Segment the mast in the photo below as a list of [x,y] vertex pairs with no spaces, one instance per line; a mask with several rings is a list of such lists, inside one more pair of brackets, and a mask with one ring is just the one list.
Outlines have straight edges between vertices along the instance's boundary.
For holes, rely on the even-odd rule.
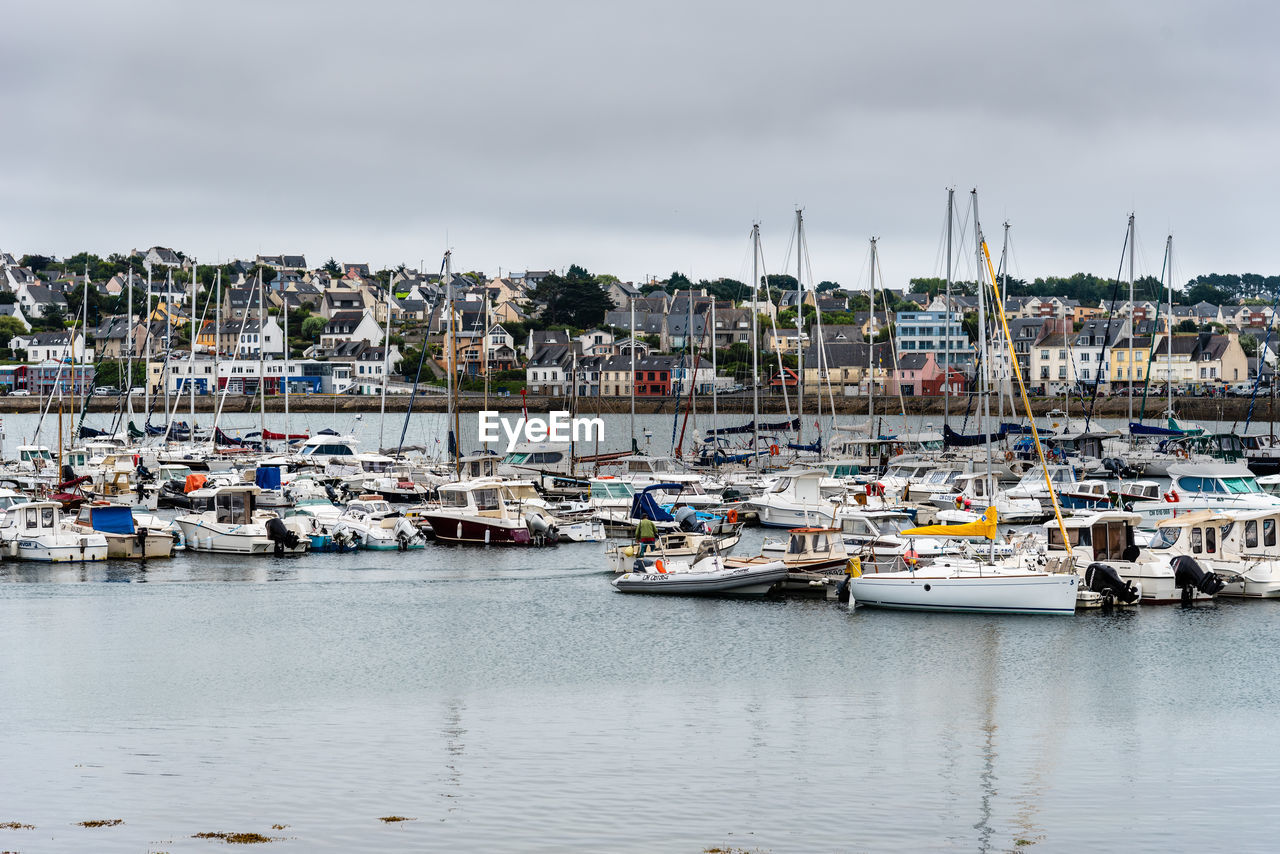
[[948,424],[949,414],[950,382],[950,355],[952,342],[951,323],[951,313],[952,309],[951,294],[953,253],[952,242],[953,238],[954,196],[954,188],[948,188],[947,193],[946,220],[946,271],[944,329],[946,334],[943,354],[944,358],[943,367],[944,425]]
[[[1167,333],[1168,339],[1166,349],[1166,379],[1167,401],[1167,418],[1172,419],[1174,415],[1173,400],[1172,351],[1173,339],[1173,306],[1172,283],[1173,279],[1172,268],[1172,235],[1169,234],[1166,241],[1166,257],[1168,308],[1166,319]],[[1171,426],[1167,422],[1165,426]]]
[[195,346],[198,335],[196,325],[196,317],[195,313],[196,301],[198,265],[193,257],[192,264],[190,302],[190,324],[191,328],[190,353],[190,367],[188,381],[190,385],[190,418],[189,437],[191,444],[195,445],[196,389],[194,379],[195,357]]
[[635,297],[633,293],[630,297],[630,335],[631,339],[630,346],[630,430],[631,450],[634,454],[637,449],[635,434],[635,380],[636,344],[635,321]]
[[146,333],[144,340],[144,360],[145,364],[144,377],[144,407],[149,422],[151,407],[151,381],[150,369],[151,343],[150,328],[152,321],[151,299],[152,295],[152,268],[149,262],[146,266],[147,276],[146,307],[145,313]]
[[[802,276],[801,240],[803,232],[803,215],[801,209],[796,209],[796,218],[797,292],[796,312],[797,348],[797,423],[796,440],[797,444],[803,444],[804,417],[803,412],[804,363],[803,344],[803,318],[804,294]],[[785,375],[783,381],[785,385]]]
[[166,441],[170,441],[171,435],[170,381],[168,368],[169,364],[168,354],[172,349],[172,308],[171,304],[172,286],[172,270],[170,269],[167,274],[165,301],[166,309],[166,335],[165,339],[166,351],[164,378],[165,412],[166,416]]
[[[995,479],[992,473],[992,452],[990,439],[989,386],[990,360],[987,350],[984,288],[980,272],[983,268],[984,258],[983,239],[978,212],[978,199],[976,189],[971,191],[976,252],[976,279],[978,303],[978,319],[979,351],[983,369],[979,376],[979,391],[982,402],[982,424],[980,432],[984,434],[987,460],[987,469],[985,485],[989,506],[994,506],[995,498],[994,489]],[[994,539],[990,543],[989,559],[994,563]]]
[[447,324],[446,339],[448,343],[445,354],[446,362],[448,409],[448,430],[451,434],[454,455],[455,475],[460,478],[460,446],[457,426],[457,413],[454,398],[454,372],[456,357],[456,342],[454,326],[454,314],[451,257],[451,250],[446,250],[445,257],[446,306]]
[[[215,272],[215,319],[213,339],[214,343],[213,354],[213,377],[210,391],[211,401],[215,403],[215,422],[216,420],[216,396],[220,388],[220,365],[219,361],[220,349],[221,321],[221,267]],[[212,447],[216,448],[216,437],[212,428],[210,432]]]
[[1134,365],[1135,337],[1137,330],[1134,322],[1135,296],[1134,265],[1134,235],[1135,215],[1131,212],[1128,221],[1129,274],[1129,313],[1130,327],[1128,365],[1128,423],[1132,425],[1133,417],[1133,386],[1136,370]]
[[[710,310],[711,332],[712,393],[712,429],[718,428],[718,408],[716,379],[718,375],[716,347],[716,298],[713,293]],[[717,458],[713,455],[713,460]]]
[[285,444],[285,452],[288,453],[291,432],[290,419],[290,382],[289,378],[290,370],[289,366],[290,352],[288,333],[288,304],[287,289],[282,285],[281,291],[282,301],[282,316],[283,320],[282,335],[283,377],[284,386]]
[[265,435],[265,349],[263,345],[262,335],[265,327],[265,275],[259,274],[259,316],[258,320],[259,332],[259,381],[261,446],[263,453],[267,453],[267,441]]
[[131,387],[132,383],[132,361],[135,332],[133,316],[133,271],[130,265],[128,276],[127,286],[128,290],[127,301],[126,340],[126,379],[122,384],[126,397],[126,410],[127,418],[130,422],[133,416]]
[[758,330],[759,245],[760,241],[759,226],[756,222],[752,227],[753,255],[751,330],[752,368],[753,436],[753,457],[757,471],[761,469],[759,453],[759,428],[758,363],[759,357]]
[[[871,260],[869,294],[868,343],[868,383],[867,387],[868,403],[868,438],[872,437],[874,433],[874,354],[875,332],[875,277],[878,260],[878,238],[873,236],[870,240],[871,248]],[[870,444],[868,444],[868,459],[870,456]]]
[[383,344],[384,354],[381,390],[378,452],[381,453],[384,446],[385,410],[388,379],[389,379],[389,342],[391,317],[390,313],[391,301],[391,285],[389,276],[385,302],[384,323],[384,339]]
[[[482,372],[484,380],[484,409],[488,411],[489,403],[490,379],[488,357],[488,331],[491,327],[491,323],[489,311],[489,290],[486,285],[484,292],[481,344]],[[487,441],[483,447],[488,450]]]
[[[1006,220],[1003,224],[1003,243],[1001,261],[1002,278],[1001,291],[1002,299],[1008,299],[1008,240],[1010,225]],[[996,424],[1003,420],[1004,414],[1003,406],[1005,398],[1004,389],[1009,377],[1001,376],[998,381],[998,411]],[[1013,405],[1011,384],[1010,387],[1010,401],[1012,414],[1016,417],[1016,409]]]

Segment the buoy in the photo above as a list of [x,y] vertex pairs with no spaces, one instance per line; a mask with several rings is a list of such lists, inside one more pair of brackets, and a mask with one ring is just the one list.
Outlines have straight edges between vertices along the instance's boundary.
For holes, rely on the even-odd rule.
[[856,557],[852,557],[848,559],[846,566],[846,575],[853,577],[862,577],[861,567],[860,558]]
[[658,559],[655,563],[655,567],[658,573],[666,574],[667,570],[662,559]]
[[919,554],[912,548],[908,548],[903,554],[904,562],[909,566],[914,568],[919,563]]
[[769,451],[771,456],[777,456],[780,452],[778,444],[771,444],[769,447]]
[[730,524],[735,524],[738,520],[738,515],[735,509],[730,509],[725,517],[726,521]]

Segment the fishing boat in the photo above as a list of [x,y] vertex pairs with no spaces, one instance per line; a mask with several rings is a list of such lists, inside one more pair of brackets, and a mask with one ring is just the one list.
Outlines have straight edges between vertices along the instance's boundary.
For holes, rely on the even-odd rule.
[[0,552],[19,560],[51,563],[100,561],[108,558],[107,539],[99,532],[74,530],[62,522],[58,501],[37,501],[16,504],[6,509],[0,520]]
[[302,522],[296,518],[281,519],[274,513],[258,510],[255,501],[259,488],[253,485],[241,484],[202,488],[189,492],[190,510],[177,516],[175,520],[181,531],[187,549],[195,551],[245,555],[298,554],[308,551],[310,540]]
[[482,480],[443,484],[439,488],[440,506],[422,510],[418,516],[429,524],[438,541],[492,545],[529,545],[556,542],[556,532],[550,527],[543,529],[540,523],[527,522],[520,506],[507,501],[503,495],[502,482],[498,480]]
[[[1136,542],[1135,528],[1141,519],[1137,514],[1123,511],[1100,511],[1063,518],[1061,529],[1056,522],[1045,523],[1049,558],[1083,577],[1097,564],[1103,564],[1124,582],[1132,585],[1140,602],[1145,605],[1172,604],[1212,599],[1223,588],[1219,581],[1190,571],[1191,567],[1173,564],[1170,554],[1141,548]],[[1063,543],[1063,530],[1071,546],[1068,558]]]
[[748,566],[731,566],[722,556],[711,554],[692,562],[637,559],[632,570],[613,579],[611,583],[619,592],[670,595],[714,595],[763,596],[787,576],[787,569],[781,560]]
[[1159,522],[1151,548],[1156,553],[1187,556],[1220,578],[1224,584],[1218,595],[1251,598],[1280,598],[1280,545],[1278,539],[1280,511],[1257,511],[1235,514],[1227,514],[1206,510],[1182,515]]
[[112,558],[143,560],[172,557],[176,551],[177,539],[170,523],[153,516],[136,516],[129,506],[99,499],[81,507],[77,518],[69,525],[79,533],[95,532],[105,537],[107,545],[107,557]]

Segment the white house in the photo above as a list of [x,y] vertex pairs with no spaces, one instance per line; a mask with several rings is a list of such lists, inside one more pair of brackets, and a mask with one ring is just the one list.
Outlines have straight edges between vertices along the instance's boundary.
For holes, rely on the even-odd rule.
[[[26,351],[28,362],[61,361],[86,361],[85,337],[79,332],[73,334],[71,330],[32,333],[14,336],[10,343],[10,349]],[[87,360],[92,361],[94,357],[94,350],[90,348],[87,352]]]
[[155,246],[150,248],[143,256],[143,266],[149,269],[159,266],[173,268],[181,267],[182,261],[174,250],[164,247]]
[[44,285],[27,283],[23,282],[17,289],[17,303],[27,318],[43,318],[52,307],[57,306],[65,312],[68,306],[66,298],[61,294]]
[[383,330],[374,319],[371,311],[341,311],[330,317],[320,336],[319,348],[324,351],[332,350],[340,344],[363,341],[371,345],[381,345],[383,341]]
[[284,338],[282,329],[273,316],[267,316],[261,330],[256,319],[243,321],[242,329],[238,327],[238,340],[235,346],[235,352],[238,358],[258,358],[261,351],[270,357],[284,355]]

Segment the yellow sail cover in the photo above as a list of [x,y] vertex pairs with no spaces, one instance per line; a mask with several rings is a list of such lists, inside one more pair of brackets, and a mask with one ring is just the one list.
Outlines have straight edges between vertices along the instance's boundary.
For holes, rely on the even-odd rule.
[[987,507],[982,520],[958,525],[931,525],[907,529],[900,532],[900,536],[980,537],[984,537],[991,540],[995,540],[997,536],[997,512],[995,506]]

